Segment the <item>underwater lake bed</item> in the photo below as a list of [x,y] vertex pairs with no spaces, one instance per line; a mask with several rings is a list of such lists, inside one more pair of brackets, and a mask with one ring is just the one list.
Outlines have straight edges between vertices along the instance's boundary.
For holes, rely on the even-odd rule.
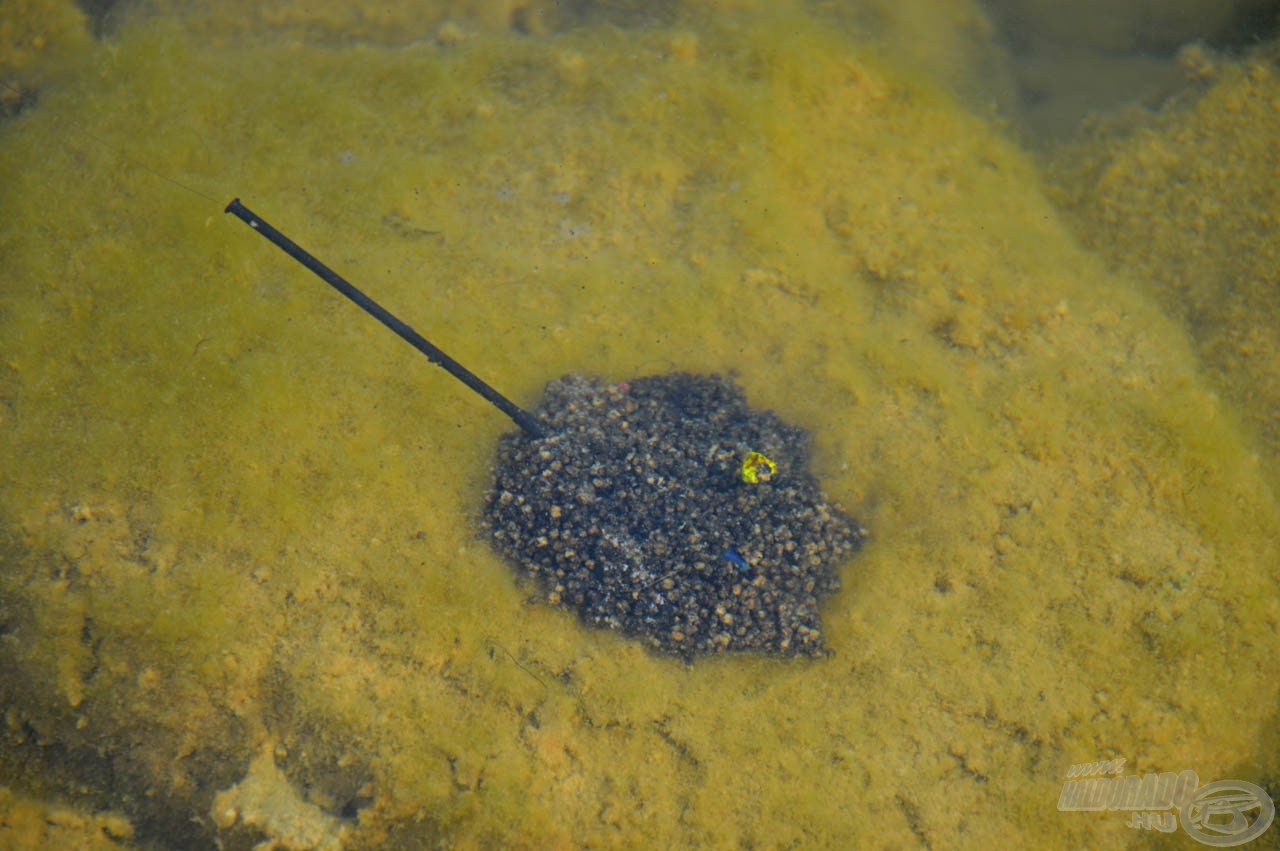
[[[45,811],[69,812],[100,847],[406,847],[1096,845],[1143,841],[1119,813],[1059,812],[1059,793],[1071,765],[1126,756],[1132,773],[1196,770],[1202,778],[1274,782],[1277,458],[1245,377],[1277,373],[1265,287],[1246,302],[1172,297],[1179,217],[1165,220],[1141,164],[1198,160],[1186,139],[1212,135],[1218,112],[1247,116],[1234,132],[1267,132],[1276,72],[1224,72],[1196,113],[1127,140],[1102,139],[1047,167],[961,92],[981,76],[967,31],[799,6],[750,5],[683,7],[636,24],[622,6],[598,20],[397,10],[423,37],[392,41],[392,23],[366,19],[362,38],[338,38],[349,18],[199,14],[127,19],[40,84],[40,96],[0,124],[1,345],[0,610],[0,806],[30,846],[57,847]],[[868,532],[856,556],[842,544],[818,600],[821,654],[715,653],[688,661],[554,607],[490,545],[484,511],[502,441],[512,424],[221,212],[236,195],[529,411],[553,378],[580,373],[602,388],[680,372],[731,377],[752,404],[811,437],[806,466],[823,496]],[[1252,348],[1246,359],[1183,307],[1217,305]],[[715,570],[746,571],[755,555],[718,541],[706,551]],[[968,21],[966,2],[908,5]],[[744,475],[746,442],[716,462]],[[1206,169],[1195,186],[1205,199],[1220,185]],[[1147,262],[1125,272],[1134,244]]]

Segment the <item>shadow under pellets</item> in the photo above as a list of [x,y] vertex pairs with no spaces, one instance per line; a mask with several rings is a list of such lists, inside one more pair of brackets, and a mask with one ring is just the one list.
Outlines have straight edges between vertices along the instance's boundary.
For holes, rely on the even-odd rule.
[[837,506],[828,503],[807,466],[809,435],[770,412],[750,409],[742,389],[725,377],[672,373],[610,384],[575,374],[551,381],[534,413],[524,411],[236,200],[225,208],[512,419],[522,430],[502,437],[484,507],[484,526],[496,549],[538,585],[546,602],[571,608],[584,622],[640,639],[654,649],[690,660],[710,652],[747,651],[813,656],[826,653],[819,608],[820,600],[840,588],[836,566],[863,543],[867,533]]

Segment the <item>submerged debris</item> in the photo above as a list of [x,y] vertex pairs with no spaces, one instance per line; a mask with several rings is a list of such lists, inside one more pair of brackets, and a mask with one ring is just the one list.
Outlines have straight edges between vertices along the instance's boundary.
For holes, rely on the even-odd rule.
[[728,379],[679,373],[611,385],[574,375],[551,382],[536,415],[547,435],[537,440],[519,431],[503,437],[485,509],[486,523],[498,549],[541,583],[549,602],[573,608],[588,623],[641,637],[658,649],[688,658],[710,652],[742,650],[814,655],[824,652],[818,603],[839,587],[835,565],[859,545],[866,533],[838,509],[826,503],[816,482],[805,468],[807,435],[771,413],[749,409],[742,391]]

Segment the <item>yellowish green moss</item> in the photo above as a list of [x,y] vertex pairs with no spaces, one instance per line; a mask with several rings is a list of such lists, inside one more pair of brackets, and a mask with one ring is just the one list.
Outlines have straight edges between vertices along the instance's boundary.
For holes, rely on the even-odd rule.
[[[145,723],[155,735],[142,747],[157,784],[184,805],[211,799],[171,779],[229,728],[243,772],[267,741],[285,773],[317,752],[369,772],[368,804],[348,835],[370,847],[389,832],[479,847],[912,844],[1098,845],[1128,835],[1121,819],[1055,811],[1065,767],[1115,753],[1141,771],[1195,768],[1204,777],[1237,776],[1269,718],[1276,664],[1254,636],[1273,630],[1276,508],[1233,409],[1216,395],[1178,318],[1076,245],[1021,151],[927,76],[885,61],[860,38],[793,11],[699,17],[633,31],[591,26],[545,40],[496,35],[399,47],[200,43],[172,23],[135,24],[97,53],[79,88],[57,90],[6,130],[1,168],[4,276],[2,518],[12,534],[2,592],[31,610],[16,635],[28,660],[17,676],[44,689],[14,709],[77,746],[112,747],[112,733]],[[220,210],[235,195],[523,404],[563,371],[619,378],[674,369],[735,372],[753,399],[814,432],[818,475],[873,534],[824,616],[833,656],[816,662],[734,657],[683,665],[535,603],[479,537],[476,515],[502,419]]]
[[0,89],[0,105],[7,111],[17,108],[38,87],[66,77],[80,67],[79,58],[91,49],[89,22],[80,7],[71,0],[10,0],[0,12],[0,78],[4,84]]
[[10,848],[74,848],[86,851],[106,851],[120,848],[133,837],[133,830],[128,820],[118,814],[106,812],[91,814],[30,799],[15,793],[7,787],[0,787],[0,844]]
[[1280,343],[1273,320],[1280,306],[1280,245],[1275,238],[1275,223],[1280,213],[1280,171],[1273,142],[1280,133],[1280,76],[1276,72],[1273,45],[1243,62],[1231,63],[1204,53],[1199,71],[1206,79],[1204,91],[1170,107],[1152,123],[1121,136],[1105,133],[1058,156],[1054,175],[1058,194],[1088,244],[1140,281],[1173,314],[1183,317],[1200,353],[1220,383],[1238,400],[1242,414],[1263,438],[1259,444],[1274,469],[1280,433],[1274,413],[1280,394]]

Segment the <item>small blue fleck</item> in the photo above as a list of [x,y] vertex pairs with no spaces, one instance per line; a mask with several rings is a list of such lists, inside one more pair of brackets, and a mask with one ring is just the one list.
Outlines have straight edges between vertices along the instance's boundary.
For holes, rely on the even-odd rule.
[[746,572],[750,567],[747,562],[732,546],[722,552],[721,556],[732,564],[740,571]]

